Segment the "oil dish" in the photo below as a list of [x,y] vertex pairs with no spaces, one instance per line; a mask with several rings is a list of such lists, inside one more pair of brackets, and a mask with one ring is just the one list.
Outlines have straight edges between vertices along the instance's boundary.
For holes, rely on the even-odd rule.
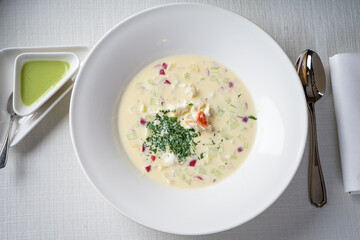
[[60,53],[49,52],[45,53],[24,53],[19,55],[15,60],[14,77],[15,75],[13,94],[13,107],[17,115],[22,116],[28,115],[34,112],[62,87],[74,74],[77,70],[79,66],[79,58],[74,53],[66,52]]

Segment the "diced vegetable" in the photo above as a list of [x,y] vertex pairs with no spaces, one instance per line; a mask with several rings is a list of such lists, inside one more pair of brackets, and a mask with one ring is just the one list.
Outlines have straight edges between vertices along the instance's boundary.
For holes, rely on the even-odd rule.
[[238,121],[235,117],[231,117],[228,122],[228,123],[230,127],[230,129],[234,129],[238,127],[239,126],[239,122]]
[[222,137],[226,139],[227,140],[231,139],[232,137],[233,136],[228,133],[226,128],[223,128],[220,133]]
[[238,138],[241,142],[245,142],[246,141],[246,137],[242,134],[241,133],[238,137]]
[[201,166],[199,169],[199,173],[204,174],[208,173],[207,172],[205,168]]
[[148,172],[152,171],[151,170],[151,165],[149,165],[145,167],[145,170]]
[[227,97],[225,97],[225,102],[229,104],[231,103],[231,98]]
[[133,140],[137,139],[137,136],[135,130],[132,129],[128,131],[127,135],[126,135],[128,140]]
[[187,183],[189,186],[192,182],[192,179],[189,179],[184,182]]
[[194,72],[199,72],[199,66],[196,64],[191,64],[190,66],[190,70]]
[[216,169],[212,169],[211,171],[211,175],[212,173],[216,178],[217,176],[217,178],[222,176],[222,172],[220,170]]
[[154,161],[155,161],[156,157],[155,155],[151,155],[151,160]]
[[215,114],[221,117],[221,115],[222,117],[225,111],[223,108],[222,109],[220,105],[217,105],[216,107]]
[[160,75],[165,75],[165,73],[164,69],[160,69],[159,72]]
[[145,152],[146,148],[144,143],[142,146],[142,152]]
[[153,106],[157,105],[157,99],[152,97],[150,99],[150,105]]
[[153,86],[156,85],[155,80],[153,79],[148,79],[147,82],[151,85]]
[[213,75],[218,74],[218,67],[210,67],[210,75]]
[[217,157],[219,153],[219,150],[215,147],[208,147],[208,159],[211,160]]
[[184,78],[188,80],[190,79],[190,73],[186,72],[188,73],[184,73]]
[[144,118],[140,118],[140,123],[141,125],[145,125],[147,122]]
[[202,180],[204,179],[200,176],[194,176],[194,178],[196,178],[200,180]]
[[197,160],[195,159],[196,160],[191,160],[189,163],[190,168],[191,167],[194,167],[196,164]]

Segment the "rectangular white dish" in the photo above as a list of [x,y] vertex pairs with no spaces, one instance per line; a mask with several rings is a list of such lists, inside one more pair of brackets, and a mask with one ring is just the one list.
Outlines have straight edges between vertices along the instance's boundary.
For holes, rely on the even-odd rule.
[[[38,47],[32,48],[28,47],[24,48],[8,48],[0,50],[0,140],[4,139],[9,121],[9,116],[6,109],[8,98],[13,90],[14,78],[15,80],[14,71],[15,58],[22,53],[37,52],[71,52],[77,55],[80,61],[80,68],[85,59],[90,49],[91,48],[84,46],[65,46],[61,47]],[[73,82],[77,75],[77,71],[57,92],[36,111],[28,116],[20,117],[15,121],[12,131],[10,147],[14,146],[20,142],[47,114],[73,87]]]

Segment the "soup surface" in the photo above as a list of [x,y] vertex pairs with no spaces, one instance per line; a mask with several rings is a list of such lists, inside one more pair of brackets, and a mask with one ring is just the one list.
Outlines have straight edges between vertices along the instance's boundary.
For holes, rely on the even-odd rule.
[[70,63],[63,61],[53,61],[33,60],[25,63],[22,68],[21,75],[21,97],[23,102],[25,106],[30,106],[40,99],[44,95],[48,92],[68,73],[70,68]]
[[158,60],[145,67],[129,84],[121,100],[119,111],[119,131],[122,143],[131,160],[144,175],[164,184],[179,187],[200,187],[216,183],[231,174],[244,160],[249,152],[254,140],[256,128],[256,111],[249,93],[238,77],[228,68],[210,59],[201,56],[183,55],[177,55]]

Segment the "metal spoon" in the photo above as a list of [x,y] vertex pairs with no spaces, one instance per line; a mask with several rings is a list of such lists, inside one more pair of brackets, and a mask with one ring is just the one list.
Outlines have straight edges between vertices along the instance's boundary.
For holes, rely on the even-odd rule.
[[4,168],[6,165],[7,161],[8,151],[10,143],[10,138],[12,126],[14,121],[17,116],[14,111],[13,108],[13,94],[11,94],[8,100],[7,106],[7,110],[10,115],[10,121],[8,129],[5,140],[2,146],[0,153],[0,168]]
[[316,121],[315,114],[314,104],[324,95],[326,86],[326,80],[324,68],[320,58],[316,52],[308,49],[301,54],[297,60],[295,66],[303,86],[309,110],[310,124],[311,129],[310,140],[309,165],[308,186],[310,202],[315,206],[319,208],[323,207],[327,202],[327,198],[324,180],[319,157],[317,139]]

